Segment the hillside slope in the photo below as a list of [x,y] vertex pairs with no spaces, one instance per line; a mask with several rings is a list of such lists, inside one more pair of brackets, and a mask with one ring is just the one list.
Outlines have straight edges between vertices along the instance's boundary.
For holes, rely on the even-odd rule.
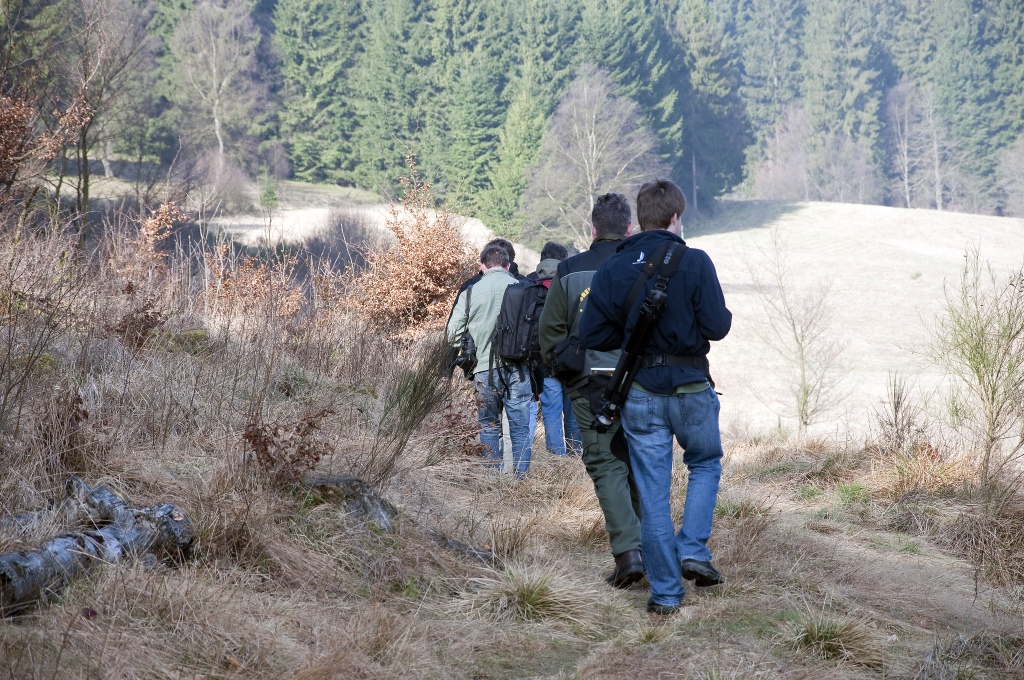
[[848,343],[841,357],[849,370],[838,391],[847,395],[841,406],[822,416],[817,427],[832,431],[841,422],[857,429],[867,422],[868,410],[882,400],[890,370],[914,377],[923,394],[938,386],[942,374],[929,361],[927,351],[930,330],[944,303],[944,285],[957,285],[966,250],[974,246],[998,272],[1024,263],[1024,220],[849,204],[749,201],[724,204],[720,213],[690,229],[684,220],[689,245],[705,250],[715,262],[734,321],[730,335],[712,348],[712,372],[722,393],[722,425],[736,427],[796,424],[790,415],[790,390],[796,370],[768,346],[758,332],[767,328],[764,307],[758,296],[749,265],[757,266],[770,251],[775,228],[785,246],[793,289],[805,290],[823,280],[833,280],[829,298],[835,313],[833,332]]

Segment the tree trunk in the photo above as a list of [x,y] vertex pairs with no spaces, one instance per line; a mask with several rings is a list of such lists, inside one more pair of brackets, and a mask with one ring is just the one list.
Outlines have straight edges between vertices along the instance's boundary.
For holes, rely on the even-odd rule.
[[[67,486],[67,495],[57,510],[72,519],[83,518],[94,524],[92,529],[70,533],[53,539],[33,551],[21,551],[0,555],[0,614],[6,616],[22,610],[88,572],[99,562],[114,563],[126,556],[155,555],[159,560],[175,557],[190,546],[193,538],[192,526],[182,511],[174,505],[162,504],[140,509],[130,508],[117,496],[102,486],[91,489],[77,477],[70,477]],[[14,522],[21,523],[25,516],[18,516]]]

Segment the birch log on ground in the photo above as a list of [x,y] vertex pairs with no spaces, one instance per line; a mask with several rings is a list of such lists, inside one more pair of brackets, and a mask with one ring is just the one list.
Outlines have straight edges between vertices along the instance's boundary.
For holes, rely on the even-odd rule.
[[12,552],[0,556],[0,614],[6,616],[22,610],[88,572],[98,563],[115,563],[127,556],[152,555],[159,559],[174,558],[191,544],[193,532],[190,522],[179,508],[171,504],[162,504],[139,509],[128,507],[123,500],[103,486],[91,488],[76,477],[70,477],[66,489],[67,495],[60,504],[60,511],[71,520],[88,519],[93,528],[71,533],[52,539],[34,550]]

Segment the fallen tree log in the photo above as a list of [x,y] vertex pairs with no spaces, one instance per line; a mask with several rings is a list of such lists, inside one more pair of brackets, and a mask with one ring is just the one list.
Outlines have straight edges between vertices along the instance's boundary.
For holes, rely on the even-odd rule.
[[140,509],[131,508],[121,499],[104,486],[91,488],[76,477],[71,477],[66,488],[67,495],[58,508],[68,519],[89,521],[93,528],[66,534],[53,539],[32,551],[19,551],[0,555],[0,614],[7,616],[21,611],[91,570],[98,563],[115,563],[128,556],[152,555],[158,559],[168,559],[180,555],[192,542],[193,532],[190,522],[182,511],[172,504],[162,504]]

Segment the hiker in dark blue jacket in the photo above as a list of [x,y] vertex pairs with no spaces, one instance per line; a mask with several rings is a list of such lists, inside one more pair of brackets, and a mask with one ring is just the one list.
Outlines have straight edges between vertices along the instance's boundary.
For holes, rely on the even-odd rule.
[[[580,325],[580,338],[587,350],[620,350],[637,322],[642,299],[655,285],[657,275],[651,275],[626,315],[623,309],[642,268],[654,258],[663,259],[667,243],[685,249],[667,285],[667,304],[644,351],[644,357],[621,414],[628,445],[642,511],[641,543],[651,589],[648,611],[657,614],[675,613],[685,592],[680,577],[702,586],[717,585],[725,580],[713,566],[706,543],[710,536],[721,471],[722,446],[719,428],[719,401],[711,383],[707,357],[711,342],[723,339],[731,328],[731,319],[714,266],[706,252],[684,246],[681,219],[686,202],[680,189],[669,180],[646,182],[637,195],[637,218],[642,231],[622,241],[615,254],[596,272]],[[689,474],[682,526],[676,534],[670,511],[673,436],[680,442]]]

